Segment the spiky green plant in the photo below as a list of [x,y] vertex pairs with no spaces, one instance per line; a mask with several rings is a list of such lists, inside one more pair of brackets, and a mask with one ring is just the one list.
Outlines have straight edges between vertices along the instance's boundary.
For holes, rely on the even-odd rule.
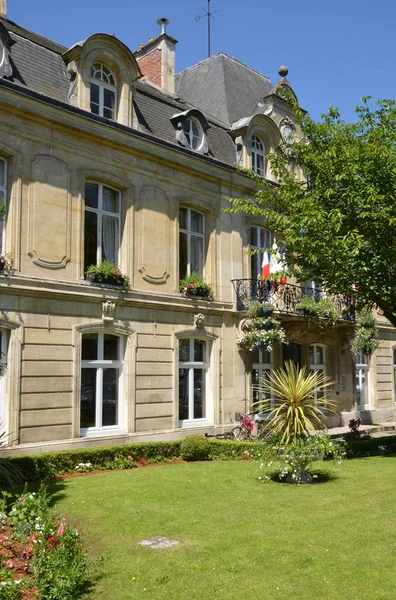
[[318,429],[326,429],[324,422],[325,413],[334,413],[336,409],[336,404],[329,400],[325,392],[333,383],[321,371],[309,371],[305,366],[300,369],[291,361],[287,361],[284,368],[279,368],[262,380],[262,391],[275,398],[275,406],[271,411],[271,401],[267,400],[264,407],[264,411],[270,411],[267,427],[268,434],[272,436],[280,436],[280,442],[287,444],[295,441],[300,437]]

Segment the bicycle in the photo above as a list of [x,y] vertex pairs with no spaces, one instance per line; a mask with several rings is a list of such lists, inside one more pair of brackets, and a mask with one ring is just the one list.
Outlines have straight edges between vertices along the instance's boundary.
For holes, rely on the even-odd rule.
[[[267,415],[263,413],[247,413],[244,415],[236,412],[235,419],[240,421],[241,425],[233,428],[230,433],[232,439],[240,441],[264,441],[270,437],[266,426],[268,421],[267,419]],[[256,427],[256,431],[254,435],[254,427]]]
[[221,433],[213,434],[205,433],[205,437],[208,438],[213,438],[221,440],[229,440],[233,439],[232,432],[223,432],[225,433]]

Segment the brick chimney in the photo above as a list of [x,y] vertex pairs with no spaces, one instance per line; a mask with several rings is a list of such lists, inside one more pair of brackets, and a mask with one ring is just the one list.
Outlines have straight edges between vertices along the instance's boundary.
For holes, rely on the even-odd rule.
[[161,34],[156,38],[150,38],[146,44],[141,44],[134,54],[143,75],[152,83],[160,87],[173,96],[175,89],[175,46],[178,41],[166,34],[166,27],[169,23],[168,19],[162,18],[156,21],[161,27]]
[[0,17],[5,18],[7,17],[7,0],[0,0]]

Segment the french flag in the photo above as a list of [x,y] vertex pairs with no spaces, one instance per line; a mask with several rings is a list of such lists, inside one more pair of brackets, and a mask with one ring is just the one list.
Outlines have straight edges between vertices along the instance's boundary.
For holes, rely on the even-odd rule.
[[262,262],[261,273],[262,278],[268,277],[270,274],[270,265],[269,254],[266,250],[263,254],[263,258]]

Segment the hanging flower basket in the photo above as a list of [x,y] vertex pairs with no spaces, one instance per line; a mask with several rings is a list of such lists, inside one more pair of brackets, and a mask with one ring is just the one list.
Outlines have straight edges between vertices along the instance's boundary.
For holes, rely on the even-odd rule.
[[91,265],[86,272],[86,279],[92,283],[115,286],[125,289],[129,289],[129,279],[127,275],[121,272],[121,270],[109,261],[104,261],[98,265]]
[[0,271],[10,271],[12,267],[12,259],[10,253],[0,253]]

